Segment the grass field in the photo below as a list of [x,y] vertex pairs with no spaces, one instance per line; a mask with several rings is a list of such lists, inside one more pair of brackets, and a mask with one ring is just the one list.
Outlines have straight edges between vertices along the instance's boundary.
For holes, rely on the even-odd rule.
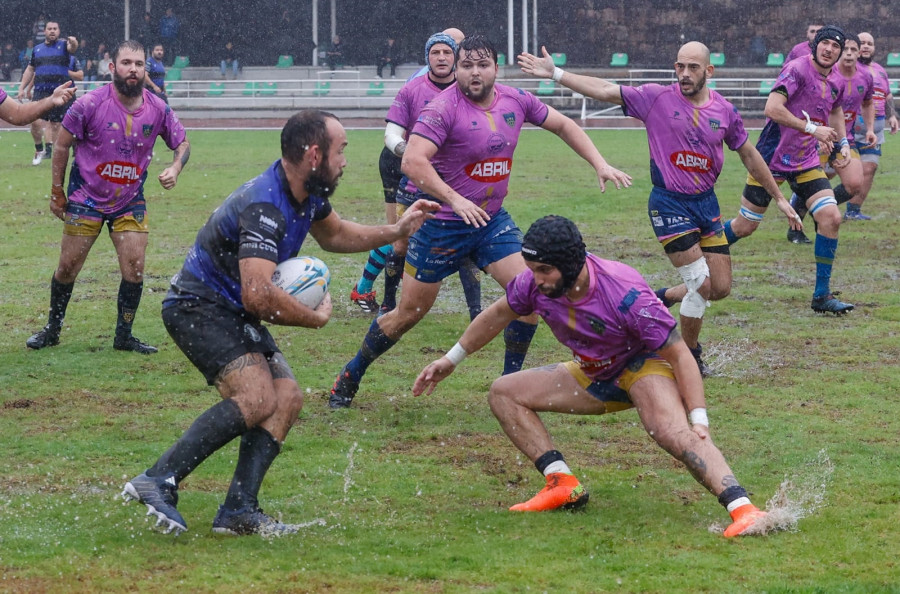
[[[144,297],[134,333],[161,349],[149,358],[112,350],[119,271],[107,236],[99,239],[76,285],[59,347],[31,353],[23,342],[45,322],[50,279],[58,259],[60,224],[48,211],[49,165],[30,167],[31,139],[24,131],[0,135],[0,325],[0,591],[361,592],[620,592],[899,592],[900,500],[900,239],[895,199],[900,187],[900,151],[891,137],[866,210],[875,220],[843,226],[832,285],[858,308],[845,318],[823,317],[809,310],[814,273],[812,248],[785,242],[786,225],[773,208],[756,235],[735,245],[733,295],[708,309],[703,338],[715,376],[705,381],[714,438],[759,506],[779,492],[800,520],[792,531],[726,541],[715,529],[728,520],[723,508],[645,434],[633,410],[603,417],[546,416],[557,445],[593,496],[584,513],[512,514],[505,510],[540,489],[544,480],[503,436],[484,398],[502,367],[502,340],[471,357],[431,397],[412,398],[410,388],[417,371],[452,345],[468,321],[457,279],[450,279],[432,313],[371,369],[351,410],[329,412],[326,395],[339,368],[354,354],[371,319],[347,301],[366,255],[324,254],[311,239],[302,252],[322,257],[332,269],[333,319],[320,331],[276,327],[272,329],[308,396],[304,410],[262,487],[261,504],[267,512],[303,526],[299,534],[275,539],[215,537],[209,527],[230,480],[238,446],[225,446],[181,484],[179,505],[190,530],[177,538],[155,532],[138,504],[123,505],[117,497],[125,480],[147,468],[217,396],[168,338],[159,317],[161,298],[200,226],[225,196],[277,158],[278,132],[192,132],[192,159],[174,191],[164,192],[153,179],[171,156],[162,150],[147,183],[151,229]],[[517,154],[507,208],[523,229],[544,213],[564,214],[579,223],[591,252],[636,266],[656,288],[678,278],[653,237],[645,212],[649,181],[645,133],[634,130],[590,132],[606,159],[635,176],[634,188],[600,195],[591,169],[548,132],[525,132]],[[381,132],[351,131],[347,170],[333,202],[340,215],[364,222],[381,222],[384,210],[377,170]],[[729,154],[718,194],[725,214],[735,215],[744,178],[738,157]],[[541,327],[525,365],[565,360],[569,354]],[[484,303],[501,294],[487,279]]]

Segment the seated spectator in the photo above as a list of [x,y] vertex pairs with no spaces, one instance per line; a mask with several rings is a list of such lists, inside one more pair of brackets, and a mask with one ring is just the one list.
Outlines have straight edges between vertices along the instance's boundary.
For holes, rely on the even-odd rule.
[[109,51],[104,51],[102,57],[98,60],[96,65],[97,71],[96,81],[104,81],[108,82],[112,80],[111,73],[109,66],[112,61]]
[[377,65],[377,74],[378,78],[382,78],[382,73],[385,66],[389,66],[390,68],[391,78],[396,78],[396,65],[399,59],[399,49],[394,38],[389,37],[382,48]]
[[237,53],[233,45],[232,41],[229,40],[224,47],[221,55],[220,70],[222,78],[226,78],[226,72],[230,69],[234,78],[238,78],[239,63]]

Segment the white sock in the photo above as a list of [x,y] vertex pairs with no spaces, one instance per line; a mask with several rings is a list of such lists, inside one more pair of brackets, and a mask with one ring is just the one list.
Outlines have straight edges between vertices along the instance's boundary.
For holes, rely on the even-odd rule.
[[564,460],[559,460],[552,463],[546,467],[544,471],[544,475],[546,476],[552,473],[562,473],[572,475],[572,472]]
[[742,506],[752,504],[748,497],[742,497],[735,500],[728,504],[726,508],[729,513]]

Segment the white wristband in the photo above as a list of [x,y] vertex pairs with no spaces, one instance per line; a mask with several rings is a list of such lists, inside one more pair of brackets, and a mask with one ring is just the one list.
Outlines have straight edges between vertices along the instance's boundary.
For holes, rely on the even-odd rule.
[[468,353],[464,349],[458,341],[445,355],[451,362],[454,366],[458,366],[458,364],[464,360]]
[[556,82],[560,81],[565,71],[562,69],[558,67],[554,67],[554,70],[551,79]]
[[818,126],[810,121],[808,121],[805,127],[805,131],[807,134],[814,135],[818,127]]
[[692,425],[701,424],[709,427],[709,422],[706,408],[696,408],[691,410],[689,414],[689,418]]

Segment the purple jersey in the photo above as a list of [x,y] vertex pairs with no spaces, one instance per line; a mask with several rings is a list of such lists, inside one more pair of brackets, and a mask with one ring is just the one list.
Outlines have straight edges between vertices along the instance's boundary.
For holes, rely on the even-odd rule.
[[[495,98],[490,107],[485,109],[474,104],[463,94],[458,85],[454,84],[436,96],[422,111],[413,127],[413,133],[425,137],[439,148],[431,161],[441,179],[462,196],[481,207],[491,216],[498,212],[507,193],[512,160],[522,126],[527,122],[539,126],[543,124],[549,113],[548,108],[533,95],[525,91],[499,84],[494,85]],[[460,220],[449,205],[443,204],[435,218],[447,220]]]
[[872,77],[874,86],[873,99],[875,107],[875,117],[882,117],[886,116],[885,105],[886,98],[891,94],[890,87],[890,82],[887,74],[885,70],[880,64],[873,62],[867,65],[859,61],[858,66],[861,70],[867,70]]
[[846,135],[852,143],[854,138],[853,130],[857,116],[861,114],[861,108],[863,103],[872,99],[874,90],[873,80],[870,72],[862,68],[857,68],[855,73],[850,78],[846,78],[840,71],[839,67],[835,67],[829,76],[829,81],[842,88],[843,98],[841,105],[844,114],[846,130]]
[[526,270],[515,277],[506,288],[507,301],[514,312],[523,316],[536,312],[541,316],[560,343],[571,349],[576,360],[590,379],[603,381],[614,379],[623,371],[629,360],[642,353],[655,351],[663,346],[676,325],[676,321],[636,270],[622,263],[601,259],[589,253],[586,260],[590,275],[590,284],[587,294],[577,303],[570,302],[566,297],[552,298],[543,295],[537,288],[532,270]]
[[116,212],[141,192],[152,158],[154,144],[157,136],[161,136],[171,150],[177,148],[186,138],[185,130],[175,114],[161,99],[144,88],[142,105],[134,112],[127,111],[117,98],[114,85],[110,84],[83,95],[70,107],[61,124],[76,138],[75,158],[70,176],[69,187],[70,200],[93,208],[103,213]]
[[713,188],[724,164],[723,141],[732,151],[740,148],[748,138],[740,115],[734,106],[715,91],[710,90],[710,100],[701,107],[695,106],[685,99],[677,83],[667,86],[647,84],[636,87],[621,86],[625,114],[645,122],[650,150],[652,183],[667,190],[690,195],[702,193]]
[[[422,109],[436,96],[442,91],[426,74],[425,76],[417,76],[407,81],[395,97],[385,119],[402,127],[406,130],[408,137]],[[418,188],[405,177],[401,178],[407,182],[404,189],[411,194],[418,193]]]
[[812,54],[812,52],[809,41],[804,41],[797,44],[791,49],[786,58],[786,63],[797,58]]
[[[785,106],[791,114],[802,120],[807,119],[803,112],[808,113],[812,122],[818,125],[828,125],[829,116],[834,106],[842,102],[843,87],[837,85],[816,69],[810,54],[789,62],[784,65],[773,87],[773,92],[783,92],[788,97]],[[796,172],[814,168],[820,165],[816,138],[805,132],[784,126],[776,125],[770,119],[765,127],[778,133],[771,136],[764,130],[757,145],[768,164],[771,172]],[[776,143],[772,148],[760,148],[768,143]]]
[[0,104],[2,104],[6,99],[8,95],[7,94],[4,89],[0,89]]

